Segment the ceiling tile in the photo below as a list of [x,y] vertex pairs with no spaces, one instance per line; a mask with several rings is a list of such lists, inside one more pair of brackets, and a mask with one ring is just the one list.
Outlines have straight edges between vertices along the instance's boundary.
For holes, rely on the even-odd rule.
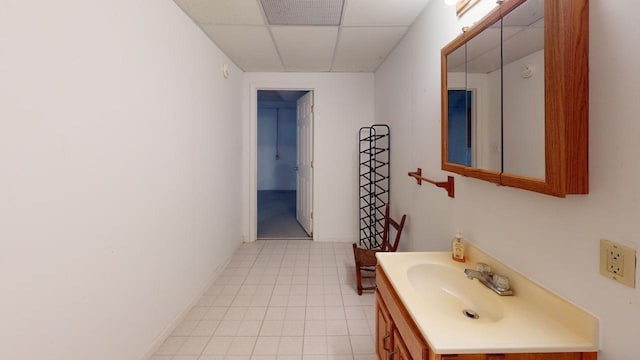
[[382,62],[408,29],[407,27],[379,27],[375,28],[359,27],[353,28],[341,28],[332,71],[375,71]]
[[329,71],[330,69],[337,38],[338,31],[338,27],[321,26],[272,26],[271,30],[286,70],[289,71]]
[[244,71],[283,71],[284,69],[279,58],[274,44],[269,34],[267,27],[259,26],[240,26],[218,25],[204,25],[203,28],[210,37],[221,49],[226,54]]
[[421,12],[429,0],[347,0],[346,7],[343,16],[342,26],[409,26]]
[[264,25],[265,23],[257,0],[176,0],[174,1],[197,22],[203,24],[232,25]]

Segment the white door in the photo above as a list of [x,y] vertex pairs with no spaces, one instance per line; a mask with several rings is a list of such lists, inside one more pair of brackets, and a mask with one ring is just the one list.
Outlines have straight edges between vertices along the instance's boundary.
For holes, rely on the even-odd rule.
[[298,141],[297,146],[297,185],[296,218],[308,235],[313,236],[312,215],[312,209],[313,167],[312,169],[313,153],[313,138],[312,134],[313,130],[313,92],[309,92],[297,100],[297,137]]

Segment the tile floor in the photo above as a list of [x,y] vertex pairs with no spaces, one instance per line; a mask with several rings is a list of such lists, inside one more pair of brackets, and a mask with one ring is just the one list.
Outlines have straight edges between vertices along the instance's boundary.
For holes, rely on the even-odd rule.
[[186,318],[149,360],[376,360],[374,344],[375,325],[374,294],[370,292],[357,296],[351,243],[320,243],[304,240],[260,240],[240,247],[224,271],[190,311]]

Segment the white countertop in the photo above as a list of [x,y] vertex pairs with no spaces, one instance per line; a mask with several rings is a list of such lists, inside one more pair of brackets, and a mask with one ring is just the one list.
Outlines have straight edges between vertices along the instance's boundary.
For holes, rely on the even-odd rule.
[[[568,352],[590,352],[598,350],[598,322],[597,318],[553,294],[518,274],[495,271],[511,277],[514,296],[499,296],[476,280],[468,280],[463,272],[465,268],[475,268],[475,263],[461,263],[451,260],[451,252],[407,252],[405,253],[377,253],[378,261],[404,305],[433,351],[438,354],[507,353]],[[481,297],[490,296],[495,298],[487,298],[496,307],[500,309],[498,316],[491,319],[483,318],[483,314],[476,320],[464,317],[462,313],[454,315],[423,296],[415,288],[407,275],[412,266],[426,263],[442,265],[458,271],[469,285],[482,288],[472,288],[476,295],[480,291],[488,291],[488,296],[481,292]],[[425,282],[424,287],[433,286]]]

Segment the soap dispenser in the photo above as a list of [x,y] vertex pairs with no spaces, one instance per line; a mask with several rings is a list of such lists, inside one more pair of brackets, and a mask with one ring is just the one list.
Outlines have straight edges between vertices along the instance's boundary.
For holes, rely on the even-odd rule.
[[452,241],[452,259],[459,262],[466,262],[465,252],[463,240],[460,229],[458,230]]

